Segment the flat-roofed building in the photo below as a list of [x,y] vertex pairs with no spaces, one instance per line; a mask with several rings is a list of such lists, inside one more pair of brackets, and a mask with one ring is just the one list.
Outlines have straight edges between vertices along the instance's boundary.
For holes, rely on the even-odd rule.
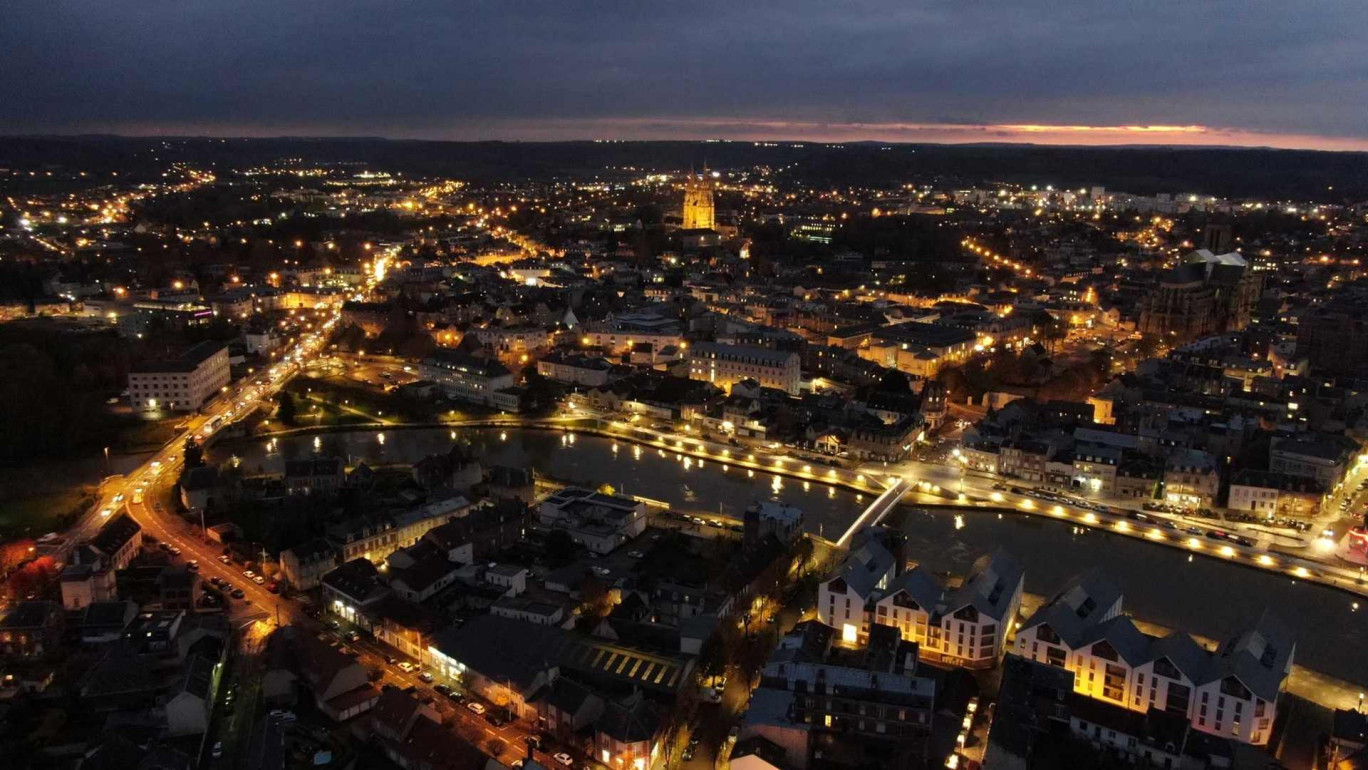
[[515,384],[515,377],[507,367],[495,360],[478,358],[456,350],[436,350],[419,367],[422,379],[434,381],[448,398],[495,406],[496,392],[510,388]]
[[130,402],[135,408],[147,411],[162,409],[173,411],[193,411],[201,406],[231,382],[228,349],[219,343],[207,341],[192,346],[175,358],[146,361],[133,367],[128,376]]

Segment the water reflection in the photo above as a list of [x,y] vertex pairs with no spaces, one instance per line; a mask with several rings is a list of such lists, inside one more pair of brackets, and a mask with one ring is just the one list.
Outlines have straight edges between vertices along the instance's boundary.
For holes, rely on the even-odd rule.
[[[1009,549],[1025,567],[1028,592],[1051,593],[1073,575],[1098,565],[1109,571],[1126,592],[1126,609],[1143,618],[1217,639],[1250,624],[1266,606],[1277,610],[1298,636],[1298,661],[1333,676],[1368,685],[1360,663],[1368,649],[1368,613],[1353,612],[1347,595],[1285,576],[1238,568],[1224,562],[1102,530],[1092,530],[1047,518],[960,513],[917,513],[902,505],[894,518],[909,536],[909,557],[933,570],[963,574],[975,558],[999,546]],[[482,463],[529,467],[554,480],[595,488],[606,481],[623,493],[653,498],[694,513],[725,511],[735,516],[751,501],[774,498],[803,509],[809,530],[836,538],[867,504],[862,494],[818,484],[785,484],[782,476],[771,475],[768,485],[756,479],[754,469],[747,468],[745,475],[729,473],[725,461],[705,470],[702,461],[658,449],[654,457],[633,443],[630,453],[613,451],[614,441],[590,436],[571,444],[571,434],[530,431],[463,430]],[[451,448],[450,432],[445,429],[392,431],[384,445],[374,432],[336,433],[323,437],[321,454],[345,457],[348,462],[411,462]],[[235,451],[249,468],[280,474],[286,461],[314,455],[314,436],[297,436],[263,442],[224,442],[206,450],[210,462],[225,463]]]

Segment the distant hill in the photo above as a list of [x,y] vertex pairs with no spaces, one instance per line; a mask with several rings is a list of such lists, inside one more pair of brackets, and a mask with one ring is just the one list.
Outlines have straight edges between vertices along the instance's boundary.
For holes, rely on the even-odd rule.
[[899,185],[909,181],[964,186],[1001,181],[1071,188],[1096,185],[1139,194],[1162,192],[1336,202],[1368,199],[1368,154],[1284,150],[1141,147],[1109,148],[992,144],[960,145],[904,145],[863,142],[840,145],[785,142],[763,147],[750,142],[452,142],[355,138],[310,138],[234,139],[92,136],[24,136],[0,137],[0,168],[117,171],[134,176],[159,174],[171,160],[239,169],[284,158],[301,158],[310,163],[347,163],[404,174],[453,176],[478,181],[598,175],[608,178],[638,175],[623,168],[672,171],[690,167],[734,168],[765,164],[775,168],[791,166],[785,176],[814,185]]

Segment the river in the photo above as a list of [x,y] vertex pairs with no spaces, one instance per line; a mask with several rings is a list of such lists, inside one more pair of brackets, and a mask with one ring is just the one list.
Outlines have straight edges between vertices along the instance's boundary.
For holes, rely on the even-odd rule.
[[[1050,594],[1071,576],[1095,566],[1104,567],[1125,592],[1125,609],[1139,618],[1210,638],[1224,638],[1253,623],[1265,607],[1273,609],[1297,636],[1297,663],[1342,680],[1368,685],[1368,601],[1352,611],[1354,597],[1335,590],[1129,538],[1046,519],[965,510],[964,514],[920,512],[902,505],[900,521],[909,538],[909,555],[929,568],[962,574],[976,557],[1001,545],[1024,565],[1027,592]],[[715,512],[738,517],[745,506],[759,499],[778,500],[803,509],[809,530],[835,538],[872,499],[847,490],[737,468],[611,439],[546,431],[489,428],[458,431],[486,464],[527,465],[556,480],[589,486],[609,483],[621,493],[635,494],[693,512]],[[213,463],[237,456],[250,471],[280,472],[286,459],[335,455],[376,465],[411,462],[452,446],[451,432],[444,429],[411,429],[292,436],[273,441],[228,442],[208,450]]]

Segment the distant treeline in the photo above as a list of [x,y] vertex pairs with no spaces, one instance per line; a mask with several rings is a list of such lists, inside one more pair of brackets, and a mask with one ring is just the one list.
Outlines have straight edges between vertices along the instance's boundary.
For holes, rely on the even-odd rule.
[[[749,142],[569,142],[550,143],[456,142],[370,139],[165,139],[88,136],[80,137],[0,137],[0,166],[15,169],[70,169],[105,174],[119,170],[122,179],[159,179],[169,162],[186,162],[221,170],[269,164],[283,158],[299,158],[307,164],[348,163],[405,174],[452,176],[481,182],[593,175],[638,175],[640,171],[613,171],[626,168],[668,171],[691,167],[736,168],[767,165],[795,180],[819,186],[894,185],[911,182],[966,186],[1000,181],[1071,188],[1097,185],[1142,195],[1160,192],[1338,202],[1368,199],[1368,153],[1298,151],[1262,149],[1100,148],[1017,145],[887,145],[869,142],[839,145],[785,143],[761,147]],[[31,181],[0,178],[0,190]]]

